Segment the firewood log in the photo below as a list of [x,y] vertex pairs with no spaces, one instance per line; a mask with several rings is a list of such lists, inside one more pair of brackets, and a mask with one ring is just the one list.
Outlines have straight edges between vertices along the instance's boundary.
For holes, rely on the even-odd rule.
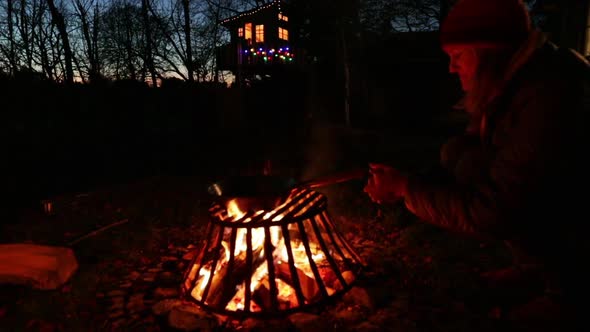
[[[234,257],[234,262],[232,270],[229,272],[229,262],[217,263],[222,265],[219,271],[214,274],[206,301],[208,305],[221,309],[225,308],[228,302],[232,299],[236,292],[236,287],[245,281],[249,273],[253,273],[258,267],[266,261],[265,256],[260,254],[264,248],[262,247],[253,249],[252,254],[252,264],[251,268],[248,268],[246,260],[246,250]],[[229,284],[226,284],[226,278],[230,278]]]
[[50,290],[55,289],[66,283],[77,269],[78,265],[74,252],[69,248],[30,244],[0,244],[0,283],[27,285],[37,289]]
[[292,277],[289,265],[288,263],[277,264],[277,276],[282,280],[290,285],[294,288],[301,287],[302,292],[304,297],[309,301],[313,300],[317,296],[319,295],[319,287],[315,279],[310,277],[301,270],[295,266],[299,280],[300,285],[296,285]]

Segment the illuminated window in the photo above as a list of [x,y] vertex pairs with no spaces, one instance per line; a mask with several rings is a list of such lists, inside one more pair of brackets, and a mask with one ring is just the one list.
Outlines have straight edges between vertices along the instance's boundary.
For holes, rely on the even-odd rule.
[[256,25],[255,28],[256,38],[256,42],[261,43],[259,42],[264,42],[264,25]]
[[280,27],[278,29],[280,39],[288,41],[288,30]]
[[242,27],[238,28],[238,37],[244,37],[244,29],[245,28]]
[[288,17],[284,15],[281,13],[278,14],[278,19],[283,21],[288,22]]
[[251,41],[252,37],[252,23],[246,23],[245,26],[245,38],[246,40],[250,39]]

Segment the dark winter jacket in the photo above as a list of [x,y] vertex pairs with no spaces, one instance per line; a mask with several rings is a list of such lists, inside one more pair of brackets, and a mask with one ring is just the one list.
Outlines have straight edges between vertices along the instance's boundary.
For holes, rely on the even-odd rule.
[[410,179],[405,203],[408,209],[420,218],[437,226],[462,232],[491,235],[498,239],[515,241],[532,255],[544,258],[560,256],[566,251],[577,250],[582,227],[588,220],[588,175],[590,169],[584,159],[588,146],[585,132],[588,121],[583,101],[584,89],[582,73],[587,63],[566,60],[560,51],[536,32],[515,56],[504,83],[483,113],[479,134],[480,150],[472,156],[464,155],[462,162],[477,166],[478,176],[466,176],[452,184],[439,185],[418,179]]

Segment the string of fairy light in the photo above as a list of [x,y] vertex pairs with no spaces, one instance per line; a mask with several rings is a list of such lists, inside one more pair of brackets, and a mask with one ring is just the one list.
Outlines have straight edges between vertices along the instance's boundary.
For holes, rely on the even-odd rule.
[[287,62],[291,62],[294,58],[294,54],[291,52],[289,47],[284,47],[276,49],[274,48],[266,49],[260,47],[256,49],[255,48],[245,49],[244,52],[247,56],[254,58],[259,58],[266,62],[276,60],[281,60]]
[[262,6],[256,8],[249,11],[244,12],[221,21],[222,24],[238,19],[242,17],[251,15],[275,5],[279,6],[278,7],[279,12],[281,12],[281,0],[274,0],[274,1]]

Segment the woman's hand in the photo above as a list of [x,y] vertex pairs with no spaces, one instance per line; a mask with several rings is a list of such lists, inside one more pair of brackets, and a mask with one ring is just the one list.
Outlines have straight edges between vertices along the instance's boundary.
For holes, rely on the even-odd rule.
[[379,204],[384,203],[392,203],[406,196],[407,192],[407,188],[408,178],[400,172],[392,167],[384,164],[370,163],[369,166],[369,178],[364,190],[373,201]]

